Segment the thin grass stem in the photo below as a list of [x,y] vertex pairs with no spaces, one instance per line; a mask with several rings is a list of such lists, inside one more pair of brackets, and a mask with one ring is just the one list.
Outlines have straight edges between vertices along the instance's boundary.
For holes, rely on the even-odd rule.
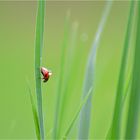
[[140,62],[139,64],[140,56],[140,1],[137,1],[138,11],[137,27],[136,38],[135,52],[134,57],[134,63],[132,73],[132,86],[130,95],[129,104],[127,119],[126,129],[125,138],[128,139],[137,139],[138,125],[139,120],[140,104]]
[[44,138],[44,131],[43,118],[42,101],[42,96],[41,79],[41,75],[40,70],[42,58],[42,53],[43,43],[43,39],[44,25],[44,21],[45,5],[45,1],[41,0],[39,0],[38,3],[38,7],[36,23],[36,31],[35,48],[35,76],[36,88],[37,104],[38,112],[39,122],[41,138],[43,140]]
[[123,96],[125,84],[125,75],[127,62],[127,58],[129,50],[129,45],[130,41],[133,19],[132,21],[134,10],[134,1],[132,1],[130,5],[130,12],[128,20],[128,24],[127,27],[125,40],[124,45],[122,57],[121,62],[119,77],[118,82],[116,95],[115,102],[113,117],[112,121],[110,137],[112,139],[119,139],[120,137],[120,129],[121,119],[122,109],[122,105],[121,103],[123,99]]

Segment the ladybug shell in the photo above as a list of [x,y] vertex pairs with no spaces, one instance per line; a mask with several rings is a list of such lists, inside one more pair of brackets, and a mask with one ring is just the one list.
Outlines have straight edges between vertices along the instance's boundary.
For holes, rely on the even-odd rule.
[[50,75],[48,70],[46,68],[42,67],[41,68],[41,72],[43,76],[44,81],[42,82],[47,82],[49,78]]

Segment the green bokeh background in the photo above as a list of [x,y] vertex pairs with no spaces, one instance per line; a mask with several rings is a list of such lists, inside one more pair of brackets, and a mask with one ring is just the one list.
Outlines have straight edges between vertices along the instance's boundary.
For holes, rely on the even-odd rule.
[[[27,139],[35,138],[34,124],[30,102],[28,93],[26,80],[29,79],[32,92],[35,96],[34,68],[35,28],[36,23],[37,1],[0,1],[0,139],[8,138],[9,139]],[[63,130],[64,130],[74,113],[77,109],[80,102],[82,90],[86,64],[88,55],[96,32],[100,21],[105,4],[105,1],[65,1],[47,1],[46,4],[45,27],[44,37],[43,60],[43,66],[52,69],[53,74],[48,83],[42,85],[43,89],[43,105],[45,120],[45,125],[46,131],[52,130],[54,119],[54,111],[58,78],[60,66],[61,45],[63,40],[64,26],[65,17],[68,10],[71,11],[71,27],[76,23],[78,23],[78,37],[76,46],[80,51],[80,40],[88,38],[84,43],[84,47],[83,52],[77,55],[80,57],[80,63],[77,64],[78,71],[75,75],[71,75],[73,80],[77,80],[76,85],[69,85],[73,89],[67,93],[69,98],[67,104],[67,108],[63,122]],[[90,138],[104,138],[111,122],[115,94],[119,69],[121,57],[121,52],[123,47],[126,27],[127,27],[127,21],[129,10],[129,1],[115,1],[112,8],[105,27],[104,31],[103,31],[97,56],[96,75],[96,82],[95,93],[93,97],[92,112],[92,116]],[[75,138],[77,130],[76,122],[71,132],[71,138]],[[133,46],[129,56],[130,60],[128,63],[131,67]],[[66,50],[69,54],[70,49]]]

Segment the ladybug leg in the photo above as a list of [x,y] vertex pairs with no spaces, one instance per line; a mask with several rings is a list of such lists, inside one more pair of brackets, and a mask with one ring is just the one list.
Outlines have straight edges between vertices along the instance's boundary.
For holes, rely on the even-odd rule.
[[44,83],[48,81],[48,79],[44,79],[43,83],[44,81]]
[[45,80],[45,78],[43,77],[40,79]]

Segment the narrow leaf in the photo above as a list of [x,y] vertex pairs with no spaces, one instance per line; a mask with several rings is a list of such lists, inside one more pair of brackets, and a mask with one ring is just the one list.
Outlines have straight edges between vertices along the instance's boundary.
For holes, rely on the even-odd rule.
[[128,97],[128,96],[130,92],[132,80],[132,73],[131,76],[130,75],[129,80],[125,90],[124,93],[122,100],[122,109],[123,107],[125,102],[127,97]]
[[53,135],[53,139],[58,139],[60,134],[60,123],[61,109],[62,93],[62,84],[64,80],[64,76],[63,78],[64,73],[65,59],[66,54],[66,50],[68,43],[68,37],[69,29],[69,25],[70,11],[68,11],[66,18],[65,24],[64,27],[64,38],[62,44],[62,51],[60,63],[61,64],[60,67],[60,72],[58,82],[57,92],[56,95],[57,93],[56,104],[55,113],[54,118],[55,116],[54,121],[54,128]]
[[[71,87],[70,83],[71,77],[74,77],[70,75],[74,74],[72,72],[72,71],[74,60],[76,60],[73,53],[75,51],[76,45],[77,34],[78,24],[73,24],[71,34],[70,44],[71,54],[69,49],[68,51],[67,58],[69,58],[70,61],[69,62],[67,61],[68,64],[67,64],[65,68],[67,67],[67,73],[65,72],[66,74],[65,75],[64,82],[65,80],[64,84],[65,82],[64,87],[62,93],[62,97],[60,111],[59,125],[59,129],[62,129],[62,126],[63,122],[62,124],[64,117],[64,115],[67,110],[66,107],[67,109],[67,105],[69,94],[66,93],[68,93],[68,89],[70,85]],[[60,138],[60,134],[59,132],[59,136]],[[73,82],[74,84],[74,81]]]
[[[95,73],[94,75],[95,71],[96,60],[97,48],[98,48],[101,36],[101,34],[105,25],[106,21],[110,11],[112,3],[111,1],[107,1],[105,9],[103,12],[103,15],[100,22],[99,27],[96,34],[95,39],[93,42],[93,43],[89,56],[87,64],[86,72],[85,77],[84,83],[83,98],[85,97],[88,92],[90,88],[90,87],[94,86]],[[80,116],[80,120],[79,124],[80,122],[79,129],[79,139],[88,139],[90,124],[91,108],[91,103],[92,95],[91,93],[90,97],[85,105],[82,109]]]
[[68,136],[70,132],[70,131],[72,128],[76,120],[77,119],[80,112],[82,108],[85,104],[89,98],[92,92],[92,88],[90,88],[87,94],[84,99],[81,103],[79,107],[71,121],[69,125],[68,126],[68,127],[65,132],[63,136],[64,136],[63,139],[66,139]]
[[[131,87],[132,75],[131,73],[131,77],[130,75],[129,80],[125,89],[124,94],[122,98],[121,107],[122,105],[122,109],[123,111],[124,104],[126,100],[126,99],[128,96],[130,92]],[[106,140],[110,139],[111,133],[111,128],[112,130],[111,125],[108,131],[107,130]]]
[[120,127],[121,119],[122,103],[121,105],[125,85],[125,76],[127,60],[128,53],[130,40],[131,35],[132,21],[134,10],[134,1],[132,1],[130,7],[131,5],[130,10],[130,12],[128,20],[128,24],[126,34],[124,45],[124,47],[122,57],[121,63],[119,76],[117,89],[115,103],[113,116],[111,128],[110,138],[113,139],[119,139],[120,137]]
[[126,132],[125,137],[127,139],[137,139],[138,125],[140,114],[139,115],[140,109],[140,1],[137,1],[138,11],[137,29],[136,36],[135,54],[134,55],[134,62],[132,74],[132,86],[130,95],[129,106],[127,118]]
[[35,49],[35,73],[36,89],[37,103],[39,119],[40,130],[41,138],[43,140],[44,138],[44,132],[43,119],[42,102],[42,97],[41,80],[40,69],[41,65],[42,55],[43,39],[44,25],[44,19],[45,5],[45,1],[41,0],[39,0],[38,3],[37,22],[36,20],[36,32]]
[[33,97],[31,93],[31,89],[28,83],[28,90],[30,98],[31,105],[32,109],[33,116],[35,127],[37,139],[40,140],[41,139],[40,134],[39,122],[38,119],[37,110],[34,102]]

